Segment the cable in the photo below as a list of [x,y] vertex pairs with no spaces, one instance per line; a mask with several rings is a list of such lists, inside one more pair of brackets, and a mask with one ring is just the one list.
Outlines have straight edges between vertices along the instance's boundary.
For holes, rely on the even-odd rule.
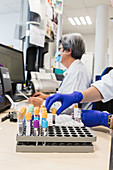
[[11,104],[11,108],[16,108],[14,109],[18,108],[16,107],[18,104],[19,103],[15,103],[9,95],[5,94],[5,98],[6,96],[7,98],[10,102]]
[[28,100],[29,98],[23,93],[19,90],[17,91],[22,95]]

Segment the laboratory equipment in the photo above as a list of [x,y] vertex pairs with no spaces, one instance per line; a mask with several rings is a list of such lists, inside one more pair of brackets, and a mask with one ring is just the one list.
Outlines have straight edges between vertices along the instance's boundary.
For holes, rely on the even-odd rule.
[[44,110],[42,112],[42,121],[47,119],[47,112],[48,111]]
[[40,114],[39,116],[40,110],[40,108],[39,107],[35,107],[34,110],[34,118],[37,117],[38,117],[38,120],[40,120]]
[[25,125],[25,124],[24,120],[25,122],[24,118],[26,111],[26,107],[25,107],[21,108],[21,109],[18,114],[17,116],[18,120],[18,134],[20,137],[23,133],[23,132]]
[[34,122],[34,136],[38,136],[39,134],[39,119],[38,121],[37,117],[35,117]]
[[27,112],[26,117],[26,136],[30,136],[31,132],[31,113],[29,112]]
[[[32,124],[30,120],[31,118],[31,113],[26,113],[30,115],[26,116],[28,117],[26,121],[26,125],[21,136],[17,135],[16,140],[17,141],[16,150],[18,152],[71,152],[93,152],[94,150],[93,145],[92,143],[96,141],[96,137],[94,133],[92,132],[90,128],[84,127],[84,125],[80,122],[72,120],[70,116],[68,115],[62,115],[58,116],[57,123],[53,125],[53,117],[52,119],[53,114],[48,114],[47,116],[47,111],[46,111],[44,106],[41,106],[42,112],[42,121],[41,119],[42,126],[39,126],[39,121],[37,115],[36,117],[37,111],[37,109],[39,113],[39,108],[35,108],[35,116]],[[56,108],[52,111],[56,112]]]
[[4,120],[10,119],[11,122],[17,122],[17,112],[13,111],[15,112],[9,112],[5,117],[1,118],[1,122],[6,121]]
[[56,108],[52,108],[52,120],[53,124],[56,124]]
[[43,105],[41,105],[41,111],[46,110],[45,106]]
[[80,124],[81,120],[81,108],[79,108],[78,115],[78,121]]
[[[47,133],[48,121],[45,119],[43,119],[42,122],[42,128],[41,135],[45,137],[46,135],[47,137]],[[43,142],[43,146],[47,145],[46,144],[46,142]]]
[[0,65],[1,63],[4,67],[8,68],[10,77],[11,79],[13,94],[15,94],[16,90],[16,84],[19,83],[24,83],[25,78],[24,77],[24,65],[23,52],[17,50],[7,46],[0,44]]
[[[33,136],[32,132],[31,135],[32,136],[25,136],[25,134],[22,135],[24,136],[17,136],[16,138],[17,142],[16,149],[17,152],[49,152],[74,153],[78,152],[79,153],[84,153],[93,152],[94,150],[93,144],[92,143],[96,141],[96,137],[94,133],[90,130],[92,129],[82,126],[84,127],[72,126],[48,126],[47,130],[46,132],[47,122],[44,121],[46,120],[43,120],[43,128],[42,133],[39,134],[39,136]],[[38,147],[36,144],[38,141]],[[47,136],[44,136],[45,135]]]
[[48,122],[47,120],[42,120],[42,131],[41,135],[43,136],[47,136],[47,132]]
[[77,121],[78,121],[78,116],[79,118],[78,114],[79,116],[79,111],[78,104],[77,102],[74,106],[74,120]]
[[74,113],[71,113],[71,116],[73,120],[75,120],[74,115]]
[[59,86],[59,84],[54,73],[45,73],[33,72],[32,70],[31,75],[31,80],[33,84],[34,90],[36,92],[38,91],[50,93],[50,92],[53,93],[51,92],[56,92],[56,88],[57,90]]
[[31,121],[35,120],[34,119],[34,105],[32,104],[31,103],[28,109],[28,112],[32,113],[31,114]]
[[11,96],[12,94],[12,90],[10,77],[8,69],[3,67],[0,67],[0,112],[4,111],[5,110],[10,108],[11,104],[11,103],[5,95],[6,95],[6,94]]

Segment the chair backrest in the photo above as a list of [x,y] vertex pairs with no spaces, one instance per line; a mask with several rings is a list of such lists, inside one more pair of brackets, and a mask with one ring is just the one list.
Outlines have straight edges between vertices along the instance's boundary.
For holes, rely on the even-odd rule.
[[101,80],[102,76],[103,76],[108,73],[109,73],[109,71],[113,69],[113,67],[106,67],[100,76],[99,80]]
[[[105,103],[101,102],[103,101],[95,102],[93,108],[94,110],[107,111],[111,113],[113,113],[113,99]],[[109,67],[105,68],[105,69],[102,73],[99,78],[100,81],[102,77],[103,76],[109,72],[109,71],[113,69],[113,67]]]

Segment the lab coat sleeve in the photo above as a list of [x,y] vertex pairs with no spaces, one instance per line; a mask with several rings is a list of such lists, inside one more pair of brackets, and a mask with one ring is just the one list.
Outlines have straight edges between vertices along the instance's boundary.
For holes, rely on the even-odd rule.
[[112,99],[113,99],[113,70],[110,71],[110,72],[102,77],[102,80],[97,81],[91,85],[95,87],[100,91],[100,92],[102,95],[104,99],[101,101],[106,102]]

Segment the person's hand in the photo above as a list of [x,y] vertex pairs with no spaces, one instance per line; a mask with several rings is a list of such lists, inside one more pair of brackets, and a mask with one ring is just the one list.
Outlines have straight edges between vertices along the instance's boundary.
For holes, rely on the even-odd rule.
[[102,125],[108,127],[108,115],[109,117],[110,113],[103,112],[96,110],[82,110],[81,117],[82,123],[83,121],[84,126],[91,127],[98,126]]
[[29,103],[34,105],[34,107],[39,106],[39,108],[42,104],[44,100],[42,98],[36,97],[31,97],[28,99]]
[[74,103],[79,103],[83,98],[83,96],[81,92],[78,92],[76,91],[70,94],[63,94],[57,93],[52,96],[47,98],[46,101],[45,108],[46,106],[48,113],[51,106],[54,102],[58,101],[62,103],[62,106],[58,109],[57,114],[58,115],[64,110],[70,106]]
[[38,92],[34,94],[33,97],[38,97],[44,99],[45,101],[48,96],[49,98],[49,95],[47,95],[41,92]]

